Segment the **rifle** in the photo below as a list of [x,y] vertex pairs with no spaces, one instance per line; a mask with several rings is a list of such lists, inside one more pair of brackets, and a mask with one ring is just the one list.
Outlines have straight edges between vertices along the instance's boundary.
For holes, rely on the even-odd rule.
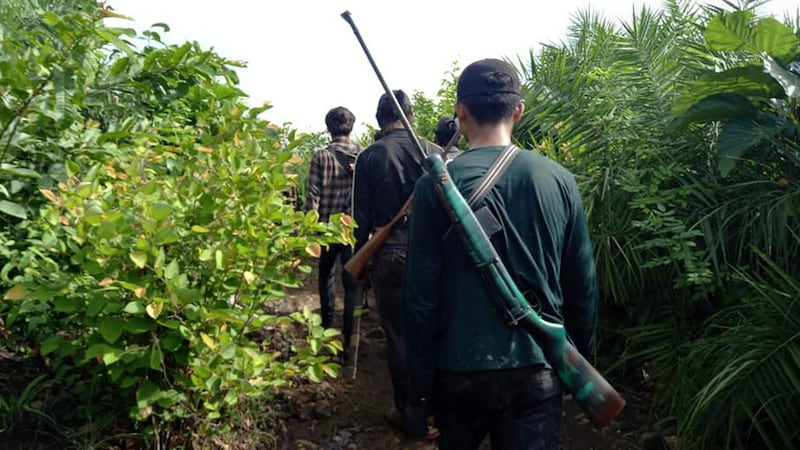
[[480,270],[495,305],[502,313],[509,326],[520,326],[532,335],[538,342],[554,371],[593,424],[597,427],[606,425],[624,409],[625,400],[579,352],[569,340],[563,325],[547,322],[531,307],[515,283],[468,204],[452,182],[443,160],[436,154],[425,157],[421,145],[404,115],[399,104],[380,73],[348,11],[340,14],[350,25],[377,76],[416,149],[423,158],[425,168],[434,183],[438,195],[460,235],[470,258]]
[[412,202],[413,193],[408,198],[394,217],[385,225],[376,229],[370,238],[348,261],[343,268],[348,271],[356,282],[363,281],[363,272],[369,262],[382,246],[391,233],[394,226],[407,215],[410,209]]
[[[363,280],[363,272],[369,262],[382,246],[390,234],[394,227],[400,220],[405,218],[410,210],[412,202],[413,192],[392,219],[385,225],[376,229],[370,238],[348,261],[343,268],[350,273],[355,281],[359,282]],[[461,136],[460,126],[456,120],[456,131],[446,145],[444,149],[441,150],[442,154],[446,154],[448,150],[458,143]]]

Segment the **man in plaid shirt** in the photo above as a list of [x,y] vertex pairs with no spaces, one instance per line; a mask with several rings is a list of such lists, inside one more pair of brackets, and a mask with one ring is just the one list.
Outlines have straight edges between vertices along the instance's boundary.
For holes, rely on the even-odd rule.
[[[315,152],[311,160],[306,199],[306,210],[317,210],[321,222],[327,222],[330,216],[337,213],[351,213],[351,197],[355,159],[360,150],[358,145],[351,142],[349,137],[352,131],[355,119],[351,111],[343,107],[332,108],[326,115],[325,122],[332,139],[330,145]],[[335,266],[337,258],[343,267],[354,252],[350,246],[342,244],[332,244],[323,248],[319,259],[318,276],[318,284],[323,328],[328,328],[332,325],[334,314],[336,293],[334,279]],[[344,292],[344,314],[342,330],[344,350],[343,358],[347,358],[352,332],[355,303],[358,295],[358,287],[348,272],[341,269]]]

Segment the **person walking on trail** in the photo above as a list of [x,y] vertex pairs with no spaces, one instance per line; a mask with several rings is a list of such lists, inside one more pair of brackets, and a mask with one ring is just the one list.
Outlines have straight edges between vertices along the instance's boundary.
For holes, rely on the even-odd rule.
[[[331,137],[331,143],[326,147],[316,151],[311,158],[305,206],[307,210],[314,210],[318,212],[320,222],[327,222],[331,215],[338,213],[351,213],[352,185],[355,161],[361,147],[349,140],[355,121],[354,113],[342,106],[331,109],[325,116],[326,127]],[[318,285],[323,328],[331,328],[334,319],[336,294],[335,283],[335,266],[338,258],[342,268],[353,254],[351,246],[344,244],[332,244],[322,248],[319,260],[318,273]],[[348,272],[342,269],[342,282],[344,290],[344,308],[342,330],[344,351],[342,357],[347,360],[352,335],[354,310],[359,292],[357,285]]]
[[[410,393],[407,419],[418,429],[438,434],[439,449],[476,449],[488,434],[494,449],[558,449],[562,402],[562,387],[534,338],[521,327],[509,327],[494,306],[479,272],[466,253],[457,233],[448,231],[452,224],[435,192],[431,179],[426,174],[417,182],[410,216],[408,254],[404,282]],[[591,242],[579,190],[573,175],[554,161],[530,151],[517,151],[511,146],[513,158],[485,195],[472,206],[474,210],[486,207],[495,219],[494,228],[484,227],[492,243],[521,292],[545,320],[563,324],[578,350],[589,360],[594,352],[597,312],[597,282]],[[513,127],[524,112],[519,79],[513,66],[498,59],[484,59],[468,65],[458,79],[456,114],[470,148],[448,165],[451,180],[466,198],[471,194],[496,158],[510,146]]]
[[[365,244],[373,231],[389,222],[399,211],[412,192],[415,183],[424,170],[411,141],[387,94],[383,94],[379,99],[376,116],[380,129],[376,141],[365,149],[356,160],[353,193],[353,206],[355,223],[356,252]],[[385,414],[385,419],[394,426],[403,429],[402,420],[407,398],[407,380],[405,338],[403,319],[402,274],[406,258],[407,224],[404,219],[397,223],[381,248],[373,257],[370,271],[371,285],[374,291],[377,309],[386,340],[386,356],[394,394],[394,407]],[[408,95],[403,90],[395,90],[394,94],[408,122],[413,120],[412,104]]]

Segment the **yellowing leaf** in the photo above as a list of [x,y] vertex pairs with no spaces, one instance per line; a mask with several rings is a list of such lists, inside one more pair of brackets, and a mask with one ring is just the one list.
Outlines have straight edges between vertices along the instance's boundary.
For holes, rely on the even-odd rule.
[[147,253],[140,251],[134,251],[129,254],[130,259],[133,261],[136,266],[140,268],[144,268],[147,262]]
[[311,256],[315,258],[319,258],[321,254],[321,248],[320,244],[316,243],[312,243],[305,248],[306,253]]
[[26,295],[26,290],[23,285],[15,285],[4,294],[4,300],[23,300]]
[[197,147],[197,151],[210,154],[211,153],[213,153],[213,149],[205,146],[203,146],[202,145]]
[[215,349],[216,345],[212,337],[205,333],[200,332],[200,335],[201,339],[206,346],[213,350]]
[[342,214],[340,217],[340,222],[345,226],[351,226],[353,222],[352,217],[346,214]]
[[137,298],[141,298],[145,296],[146,291],[146,287],[139,287],[134,290],[134,294]]
[[39,189],[40,193],[50,201],[54,203],[58,203],[58,201],[56,196],[51,190],[47,189]]
[[294,155],[287,161],[291,164],[296,165],[301,163],[305,160],[303,158],[297,155]]
[[244,279],[245,279],[248,284],[252,284],[255,280],[256,276],[253,272],[249,271],[245,271],[243,274]]
[[98,283],[99,285],[104,287],[107,286],[108,286],[114,283],[114,281],[112,278],[108,277],[106,277]]
[[192,231],[196,233],[208,233],[209,231],[209,229],[205,227],[197,225],[195,225],[191,227]]
[[161,303],[151,303],[146,306],[146,311],[147,315],[154,319],[154,320],[158,318],[161,313],[163,309],[163,304]]

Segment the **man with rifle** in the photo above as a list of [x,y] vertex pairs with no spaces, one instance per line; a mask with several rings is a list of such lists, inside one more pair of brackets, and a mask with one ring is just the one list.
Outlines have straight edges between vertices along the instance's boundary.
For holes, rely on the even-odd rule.
[[[407,223],[405,216],[394,222],[393,226],[386,227],[397,214],[411,195],[416,181],[423,173],[422,163],[387,94],[383,94],[378,103],[376,118],[380,128],[377,141],[366,148],[357,158],[353,188],[353,211],[357,227],[354,233],[356,240],[356,256],[372,234],[382,227],[390,228],[380,249],[371,258],[371,282],[376,298],[376,307],[386,339],[386,356],[394,393],[394,407],[384,415],[386,420],[396,427],[403,428],[402,413],[407,405],[407,380],[405,339],[403,317],[402,275],[406,259]],[[401,89],[393,92],[407,121],[413,120],[412,100]]]
[[[410,215],[408,253],[404,282],[409,394],[407,417],[414,429],[425,430],[426,418],[440,432],[439,449],[477,449],[486,435],[490,435],[493,449],[557,449],[562,407],[562,385],[535,338],[522,327],[509,327],[507,319],[497,309],[480,269],[472,262],[440,201],[431,178],[427,174],[417,181]],[[527,302],[546,320],[563,325],[580,353],[589,360],[593,355],[597,312],[596,273],[584,210],[574,176],[556,162],[529,151],[519,151],[511,145],[512,128],[524,111],[518,76],[512,65],[494,58],[474,62],[464,69],[457,84],[456,115],[470,149],[447,165],[451,181],[469,202],[494,248]]]

